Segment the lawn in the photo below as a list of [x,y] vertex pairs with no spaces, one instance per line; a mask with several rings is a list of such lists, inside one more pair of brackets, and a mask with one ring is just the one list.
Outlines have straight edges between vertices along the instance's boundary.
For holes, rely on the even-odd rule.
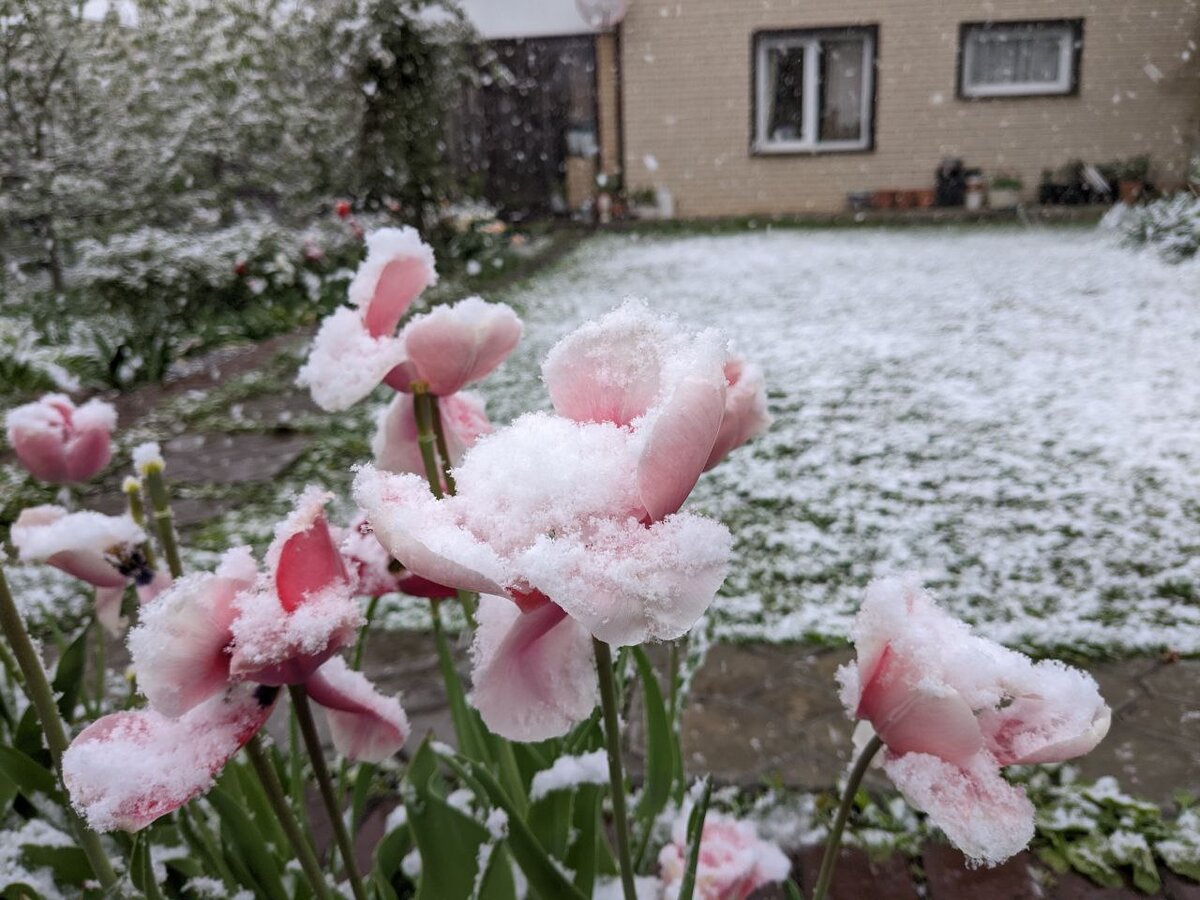
[[[713,236],[606,235],[593,238],[550,269],[487,297],[510,302],[526,320],[526,335],[516,354],[483,386],[494,422],[546,404],[538,363],[558,336],[633,295],[690,323],[716,326],[766,372],[775,423],[769,434],[707,474],[691,503],[723,519],[735,534],[736,556],[722,597],[711,613],[718,636],[748,639],[843,638],[868,580],[895,571],[919,571],[948,607],[992,637],[1028,649],[1115,653],[1164,649],[1200,654],[1200,364],[1196,352],[1200,277],[1194,263],[1173,266],[1117,246],[1098,231],[987,229],[961,230],[782,230]],[[312,437],[312,444],[278,481],[254,486],[191,486],[195,497],[237,493],[236,513],[191,535],[199,565],[233,539],[265,544],[292,491],[315,477],[344,492],[350,465],[365,454],[373,410],[366,404],[334,418],[299,410],[286,427]],[[236,413],[256,395],[283,391],[300,360],[286,356],[203,397],[186,395],[125,435],[124,444],[173,432],[254,428]],[[44,571],[13,572],[35,604],[76,588]],[[424,603],[392,605],[386,621],[401,627],[427,624]]]
[[586,243],[565,265],[520,287],[505,299],[522,306],[528,337],[489,389],[493,416],[506,419],[542,398],[537,363],[558,336],[632,294],[693,324],[713,325],[766,371],[775,423],[769,434],[706,476],[693,502],[723,519],[736,535],[735,564],[713,615],[719,636],[774,639],[845,636],[867,580],[890,572],[918,570],[951,609],[1002,642],[1044,649],[1073,645],[1103,652],[1169,648],[1200,653],[1200,317],[1200,270],[1119,249],[1102,233],[1073,230],[985,230],[781,231],[712,237],[608,236]]

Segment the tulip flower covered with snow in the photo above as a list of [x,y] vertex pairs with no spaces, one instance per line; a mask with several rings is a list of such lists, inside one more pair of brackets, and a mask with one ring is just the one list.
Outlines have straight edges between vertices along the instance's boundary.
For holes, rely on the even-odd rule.
[[448,397],[489,374],[512,352],[521,335],[521,323],[511,308],[472,297],[414,318],[396,335],[397,326],[416,298],[437,280],[433,253],[412,228],[385,228],[367,236],[367,256],[349,287],[350,306],[342,307],[326,319],[313,342],[307,362],[299,373],[298,383],[309,388],[316,403],[326,410],[343,410],[364,398],[383,382],[405,393],[417,382],[438,397]]
[[137,830],[206,790],[231,756],[263,726],[271,712],[282,684],[303,684],[310,698],[325,708],[334,744],[348,758],[379,761],[398,751],[408,735],[408,722],[397,700],[379,695],[367,679],[334,654],[352,638],[361,621],[350,578],[322,514],[328,495],[312,488],[303,494],[291,516],[280,525],[266,557],[268,574],[260,574],[248,548],[230,550],[215,573],[185,576],[144,611],[142,623],[130,634],[129,644],[140,688],[149,702],[150,709],[115,713],[98,720],[78,735],[64,758],[64,778],[73,801],[93,828]]
[[38,401],[9,410],[6,417],[7,439],[22,465],[36,478],[53,483],[68,483],[88,480],[100,472],[111,459],[111,434],[116,425],[116,412],[112,406],[99,400],[91,400],[79,407],[63,394],[47,394]]
[[675,638],[687,632],[708,607],[725,576],[731,538],[722,524],[679,510],[709,461],[726,413],[727,352],[713,332],[691,334],[638,303],[631,303],[565,337],[548,355],[543,372],[556,414],[533,413],[478,441],[455,471],[457,495],[435,500],[422,478],[363,467],[355,482],[355,495],[381,542],[407,569],[432,581],[482,593],[476,642],[473,701],[492,730],[516,740],[539,740],[563,733],[595,708],[596,696],[590,648],[592,638],[620,646]]
[[1065,761],[1091,751],[1107,733],[1111,714],[1090,675],[1051,659],[1039,662],[970,633],[968,626],[947,614],[913,581],[894,579],[874,582],[853,627],[857,661],[838,670],[842,701],[852,717],[869,721],[886,749],[882,767],[911,804],[924,811],[968,857],[993,865],[1024,849],[1034,834],[1034,809],[1023,790],[1002,778],[1002,766]]
[[147,538],[141,528],[127,515],[111,516],[89,511],[71,513],[59,506],[46,505],[22,510],[11,530],[11,538],[23,561],[46,563],[96,588],[96,618],[112,635],[121,632],[121,602],[127,586],[135,585],[140,602],[145,603],[152,599],[170,583],[169,576],[150,567],[140,548]]
[[[701,836],[693,897],[699,900],[745,900],[761,886],[786,879],[791,867],[790,862],[777,845],[759,838],[753,823],[710,812],[706,815]],[[688,853],[687,826],[689,809],[685,808],[685,813],[677,818],[672,826],[671,841],[662,848],[659,857],[660,875],[664,890],[664,900],[677,900],[686,868]]]

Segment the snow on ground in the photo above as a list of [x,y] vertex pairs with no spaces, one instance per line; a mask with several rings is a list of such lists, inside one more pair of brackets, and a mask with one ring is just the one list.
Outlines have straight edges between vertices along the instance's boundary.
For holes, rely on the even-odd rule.
[[754,638],[844,637],[868,579],[897,571],[919,571],[948,607],[1002,642],[1050,649],[1068,644],[1099,650],[1171,648],[1200,653],[1200,272],[1116,248],[1104,234],[1082,231],[989,229],[956,231],[780,231],[732,236],[663,238],[612,236],[591,240],[559,267],[502,298],[522,309],[528,331],[517,354],[486,387],[493,419],[501,421],[546,402],[537,367],[554,340],[632,294],[695,325],[715,325],[766,371],[775,426],[768,435],[705,476],[692,504],[725,520],[736,536],[735,564],[714,612],[718,635]]

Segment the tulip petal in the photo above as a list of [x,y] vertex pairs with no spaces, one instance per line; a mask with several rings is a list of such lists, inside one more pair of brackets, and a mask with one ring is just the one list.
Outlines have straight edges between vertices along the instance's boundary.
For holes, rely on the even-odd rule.
[[[904,658],[889,645],[866,677],[855,713],[857,718],[870,721],[876,732],[893,753],[931,753],[956,764],[965,764],[983,747],[983,736],[973,710],[961,694],[945,685],[936,683],[921,671],[917,664]],[[839,671],[839,679],[847,677]]]
[[382,473],[370,466],[363,466],[357,473],[354,483],[354,499],[364,511],[380,543],[411,572],[433,582],[482,593],[503,594],[506,568],[499,555],[460,525],[445,501],[438,501],[431,494],[425,481],[415,475]]
[[1023,850],[1034,836],[1034,808],[1022,789],[1010,784],[1001,776],[994,760],[985,753],[978,754],[968,766],[961,767],[927,754],[911,753],[898,756],[888,755],[883,764],[885,771],[910,804],[924,812],[969,859],[989,865],[995,865]]
[[441,306],[409,323],[402,333],[409,362],[434,396],[447,396],[484,377],[497,367],[512,352],[519,340],[522,329],[520,321],[511,308],[504,304],[488,303],[477,297],[470,297],[449,306]]
[[649,426],[649,432],[639,460],[637,480],[642,502],[649,521],[658,521],[680,508],[695,485],[707,463],[722,422],[725,400],[722,388],[705,379],[690,377],[682,381],[667,404]]
[[409,733],[409,723],[398,699],[380,694],[364,675],[349,668],[342,657],[334,656],[305,681],[306,690],[313,700],[325,708],[333,743],[338,752],[352,760],[379,763],[392,756],[401,749]]
[[75,739],[63,757],[63,777],[73,804],[94,830],[104,832],[114,830],[136,831],[209,789],[221,768],[268,720],[279,690],[258,686],[243,686],[209,700],[179,718],[170,718],[153,710],[127,711],[106,716],[86,728]]
[[236,614],[233,602],[236,594],[253,586],[256,576],[256,565],[247,547],[227,552],[217,573],[186,576],[177,580],[171,588],[142,610],[140,623],[130,634],[128,643],[140,690],[147,698],[151,707],[167,716],[178,717],[226,688],[230,674],[228,648],[232,640],[232,624]]
[[712,468],[733,450],[752,439],[764,433],[771,424],[771,418],[768,412],[764,378],[760,368],[732,357],[725,365],[727,385],[724,414],[718,434],[705,466],[706,471]]
[[367,255],[348,287],[348,299],[358,310],[367,331],[372,337],[392,336],[400,319],[420,293],[437,282],[433,251],[412,227],[377,229],[366,237]]
[[597,682],[590,633],[553,603],[546,603],[525,614],[505,598],[483,595],[477,610],[478,627],[472,649],[474,665],[470,700],[491,730],[508,739],[526,742],[543,740],[563,735],[592,712],[598,701]]
[[594,521],[586,534],[542,536],[518,558],[515,568],[523,581],[544,593],[599,639],[617,646],[640,644],[650,640],[671,640],[684,634],[708,608],[725,576],[732,540],[726,527],[714,521],[688,514],[678,514],[647,528],[632,519]]
[[11,537],[23,560],[45,562],[97,587],[122,587],[129,581],[110,560],[127,553],[145,540],[145,534],[129,516],[109,516],[90,511],[70,513],[57,506],[41,506],[22,510],[11,530]]
[[1006,701],[999,708],[985,710],[980,715],[980,725],[987,736],[989,748],[1002,765],[1063,762],[1091,751],[1107,733],[1111,722],[1111,711],[1100,695],[1095,681],[1090,675],[1054,660],[1045,660],[1032,665],[1025,659],[1021,667],[1009,673],[1004,682]]
[[107,634],[113,637],[119,637],[123,631],[126,624],[121,614],[122,604],[125,592],[125,587],[123,583],[120,587],[96,587],[94,606],[96,619],[104,629]]
[[349,577],[340,553],[333,540],[324,516],[319,513],[306,528],[291,535],[281,543],[274,574],[276,592],[284,611],[292,612],[304,604],[307,597],[316,594],[339,581],[348,583]]
[[350,307],[341,307],[324,320],[310,348],[308,359],[297,375],[297,384],[310,390],[314,402],[324,410],[337,411],[346,409],[369,395],[405,357],[404,343],[397,337],[374,337],[367,331],[358,312]]

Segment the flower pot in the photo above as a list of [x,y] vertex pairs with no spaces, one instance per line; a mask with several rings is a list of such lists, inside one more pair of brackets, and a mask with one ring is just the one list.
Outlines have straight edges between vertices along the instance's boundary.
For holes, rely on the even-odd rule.
[[1141,199],[1145,187],[1144,182],[1139,179],[1121,179],[1118,184],[1119,196],[1121,202],[1132,205]]
[[990,208],[999,210],[1012,209],[1016,208],[1019,204],[1020,200],[1020,194],[1018,190],[1013,188],[991,188],[988,192],[988,204]]
[[876,190],[872,196],[872,206],[877,209],[888,209],[893,208],[896,204],[896,192],[891,190]]

